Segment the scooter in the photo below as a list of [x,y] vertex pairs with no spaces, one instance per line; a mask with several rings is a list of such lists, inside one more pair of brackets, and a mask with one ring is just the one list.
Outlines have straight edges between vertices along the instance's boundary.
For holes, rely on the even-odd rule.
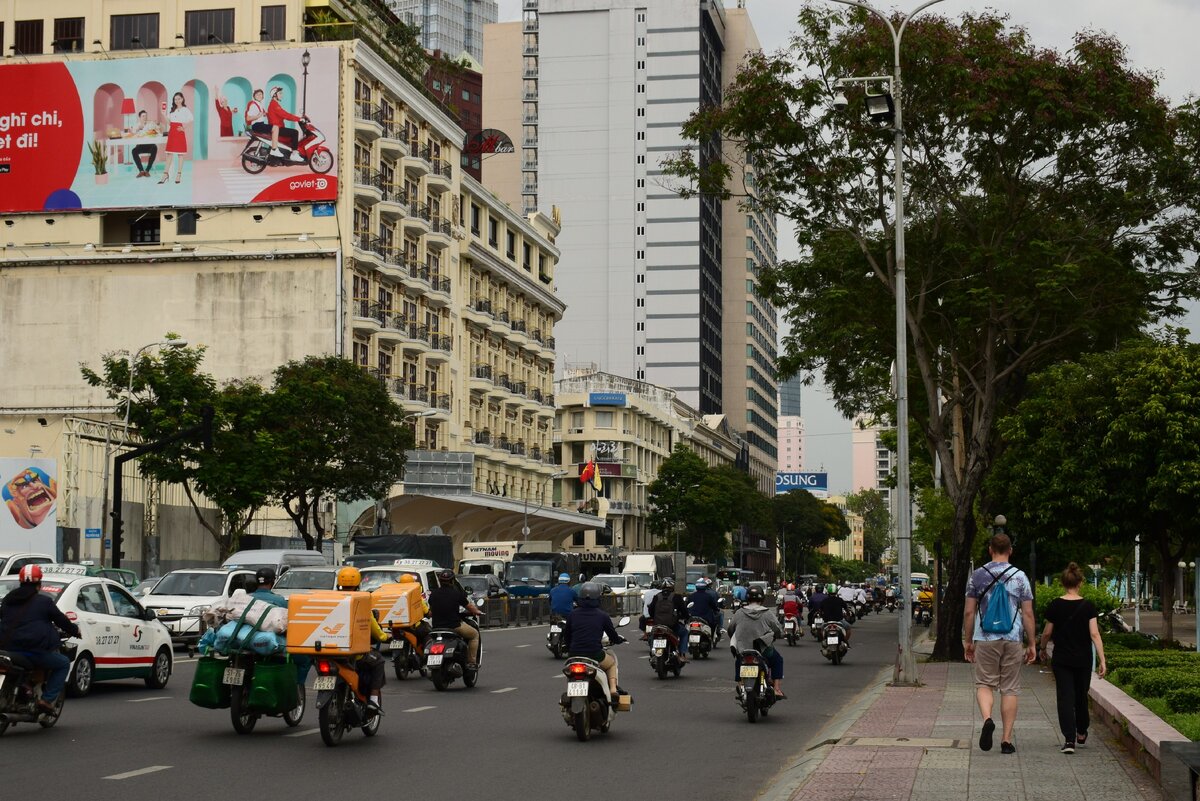
[[324,744],[335,747],[350,728],[360,727],[365,736],[372,737],[378,733],[382,717],[367,706],[368,699],[359,690],[359,676],[354,662],[347,656],[332,657],[320,656],[315,661],[317,675],[312,686],[317,694],[316,705],[318,712],[319,731]]
[[326,137],[306,116],[299,121],[300,137],[294,149],[281,140],[278,146],[282,156],[272,154],[271,134],[248,130],[248,140],[240,156],[241,165],[248,174],[259,174],[269,167],[307,165],[314,173],[321,174],[329,173],[334,164],[333,154],[325,145]]
[[230,687],[230,715],[234,730],[240,734],[250,734],[261,717],[281,717],[288,727],[297,727],[302,720],[306,706],[306,691],[298,676],[295,682],[296,694],[292,697],[289,683],[287,697],[281,698],[269,689],[264,695],[264,689],[256,684],[254,678],[256,671],[268,665],[293,673],[297,668],[290,660],[256,655],[253,651],[235,651],[230,655],[222,676],[222,683]]
[[[593,730],[607,734],[615,718],[617,711],[629,711],[632,702],[628,695],[619,695],[616,700],[611,696],[607,675],[595,660],[584,657],[570,657],[563,666],[563,673],[568,680],[567,688],[560,698],[560,711],[566,724],[573,729],[579,741],[588,741]],[[617,624],[618,629],[628,624],[630,619],[624,616]]]
[[831,660],[836,665],[840,664],[848,649],[848,645],[842,627],[835,622],[831,622],[824,625],[821,631],[821,652],[824,657]]
[[679,657],[679,646],[678,639],[673,631],[666,626],[656,625],[651,628],[650,639],[651,644],[649,662],[650,668],[656,672],[660,680],[665,679],[669,670],[677,678],[681,675],[683,664]]
[[824,626],[824,621],[822,615],[818,613],[814,615],[810,628],[811,635],[814,639],[819,640]]
[[926,604],[916,603],[913,608],[913,621],[922,624],[927,627],[931,625],[931,611]]
[[848,623],[852,624],[857,621],[857,616],[855,612],[853,604],[847,604],[845,608],[845,618]]
[[561,659],[565,656],[566,650],[566,645],[563,639],[563,626],[565,621],[561,616],[555,615],[551,619],[549,631],[547,635],[547,647],[555,658]]
[[423,651],[419,647],[417,636],[411,628],[394,626],[391,631],[392,638],[387,644],[393,663],[394,674],[398,680],[405,680],[410,673],[416,672],[423,676],[427,675],[423,657]]
[[714,644],[713,631],[708,622],[698,617],[689,618],[688,627],[688,649],[691,656],[695,658],[702,658],[707,659]]
[[[44,728],[52,728],[62,713],[66,691],[61,692],[55,702],[53,712],[44,712],[38,709],[36,701],[42,696],[48,676],[46,670],[34,666],[24,657],[17,654],[0,651],[0,734],[4,733],[8,727],[20,723],[37,723]],[[63,640],[58,651],[74,663],[77,646]]]
[[[430,634],[425,647],[425,659],[427,674],[438,691],[444,691],[456,678],[461,678],[468,689],[476,685],[483,657],[483,644],[480,636],[478,656],[474,667],[468,667],[468,646],[466,640],[454,630],[434,630]],[[464,617],[464,622],[477,627],[477,623],[473,617]]]
[[783,623],[783,627],[786,640],[789,646],[795,646],[798,642],[800,634],[799,627],[799,623],[797,615],[785,614]]
[[760,715],[766,717],[769,709],[777,701],[769,668],[760,651],[751,649],[739,652],[739,681],[735,688],[736,699],[746,714],[749,723],[755,723]]
[[894,612],[896,608],[896,604],[893,598],[887,598],[885,605],[888,612]]

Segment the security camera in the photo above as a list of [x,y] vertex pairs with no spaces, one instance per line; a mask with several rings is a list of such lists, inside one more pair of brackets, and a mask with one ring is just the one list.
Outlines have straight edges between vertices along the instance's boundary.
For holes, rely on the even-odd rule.
[[832,106],[835,110],[842,111],[848,107],[849,103],[847,97],[841,89],[837,89],[832,99]]

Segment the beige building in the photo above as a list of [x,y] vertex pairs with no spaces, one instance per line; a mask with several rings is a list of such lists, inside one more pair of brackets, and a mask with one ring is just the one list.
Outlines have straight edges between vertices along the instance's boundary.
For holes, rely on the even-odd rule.
[[[536,539],[562,539],[595,519],[552,507],[549,497],[555,325],[565,308],[554,292],[558,226],[543,215],[518,216],[458,169],[464,132],[396,68],[381,38],[389,14],[384,5],[244,0],[156,7],[129,0],[100,0],[72,5],[70,27],[40,4],[18,0],[0,17],[6,42],[20,42],[21,65],[55,62],[119,70],[121,58],[143,59],[122,73],[127,96],[154,97],[155,62],[183,46],[202,65],[202,57],[234,51],[240,59],[304,57],[306,96],[308,61],[336,64],[335,90],[321,120],[340,182],[333,202],[200,202],[204,163],[229,159],[217,174],[244,181],[237,161],[246,136],[228,136],[199,80],[184,88],[196,111],[180,172],[197,190],[187,199],[153,168],[140,207],[0,214],[5,245],[0,270],[0,365],[7,378],[0,402],[0,455],[56,458],[60,499],[56,513],[72,558],[108,559],[98,540],[81,533],[102,526],[100,500],[106,437],[123,440],[106,397],[82,382],[79,363],[98,365],[102,353],[134,351],[173,332],[207,349],[204,368],[220,380],[267,377],[278,364],[312,354],[342,354],[379,379],[412,417],[419,449],[411,454],[406,482],[385,499],[326,510],[342,533],[373,530],[382,515],[394,532],[446,531],[457,541],[513,537],[527,514]],[[131,466],[127,486],[125,563],[160,562],[163,569],[213,561],[217,551],[192,522],[179,488],[145,486]],[[135,178],[126,149],[110,141],[108,182]],[[264,514],[254,533],[287,534],[291,528],[279,512]],[[306,181],[325,181],[302,167],[273,168]],[[160,523],[168,517],[180,524],[168,532]]]
[[537,0],[532,0],[534,8],[529,10],[530,0],[525,0],[524,20],[485,25],[483,34],[484,50],[483,68],[486,84],[483,100],[483,127],[497,129],[509,135],[514,143],[514,153],[489,155],[486,160],[488,184],[503,201],[519,211],[537,209],[537,114],[538,98],[537,83],[538,43]]
[[842,511],[850,530],[850,534],[846,539],[839,541],[830,540],[822,551],[847,560],[862,561],[864,554],[864,522],[862,516],[847,510],[845,496],[833,496],[827,500],[836,506]]

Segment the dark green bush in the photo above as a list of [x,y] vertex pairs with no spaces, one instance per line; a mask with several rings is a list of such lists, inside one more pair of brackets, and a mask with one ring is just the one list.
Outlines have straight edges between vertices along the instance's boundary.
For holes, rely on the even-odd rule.
[[1162,650],[1161,642],[1152,640],[1137,633],[1111,633],[1104,635],[1103,639],[1106,649],[1113,649],[1118,648],[1132,650]]
[[1177,666],[1163,667],[1142,669],[1132,678],[1131,687],[1135,695],[1142,697],[1162,697],[1171,691],[1188,688],[1195,688],[1200,689],[1200,673],[1191,668]]
[[1167,705],[1174,713],[1200,713],[1200,688],[1181,688],[1167,692],[1165,699]]

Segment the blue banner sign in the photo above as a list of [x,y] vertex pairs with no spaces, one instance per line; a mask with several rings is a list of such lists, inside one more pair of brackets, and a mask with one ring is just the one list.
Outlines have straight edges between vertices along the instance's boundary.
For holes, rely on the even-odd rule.
[[85,528],[85,539],[101,539],[101,528]]
[[776,472],[776,493],[778,494],[797,489],[826,493],[828,492],[828,474],[824,472],[810,472],[794,473]]
[[589,395],[589,406],[617,406],[624,407],[627,403],[627,397],[625,393],[617,392],[591,392]]

